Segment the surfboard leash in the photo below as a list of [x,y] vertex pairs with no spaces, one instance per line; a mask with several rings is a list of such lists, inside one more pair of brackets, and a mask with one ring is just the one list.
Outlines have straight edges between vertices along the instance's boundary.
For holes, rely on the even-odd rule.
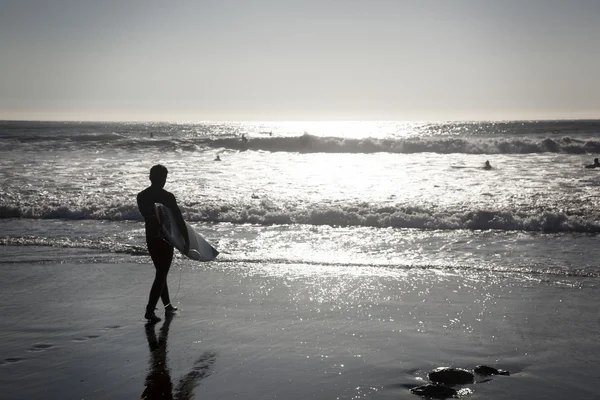
[[180,263],[179,265],[180,274],[179,279],[178,288],[173,300],[171,301],[175,302],[178,296],[179,290],[180,292],[181,283],[182,271],[182,267]]

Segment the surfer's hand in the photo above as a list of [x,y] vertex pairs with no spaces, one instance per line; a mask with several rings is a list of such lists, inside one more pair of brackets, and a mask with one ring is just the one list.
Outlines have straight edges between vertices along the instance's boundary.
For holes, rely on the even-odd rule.
[[186,242],[184,245],[184,254],[187,254],[189,251],[189,242]]

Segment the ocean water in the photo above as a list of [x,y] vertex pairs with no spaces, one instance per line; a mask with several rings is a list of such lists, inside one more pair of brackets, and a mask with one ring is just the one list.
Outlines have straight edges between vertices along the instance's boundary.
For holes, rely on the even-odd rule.
[[[169,278],[172,296],[184,311],[174,324],[169,359],[174,378],[186,374],[193,354],[216,351],[215,372],[196,389],[202,398],[269,398],[376,399],[417,398],[406,389],[425,381],[427,371],[438,366],[470,367],[487,363],[511,370],[512,376],[474,385],[474,398],[597,399],[599,318],[596,309],[600,292],[598,196],[600,169],[584,169],[600,152],[600,121],[559,121],[475,123],[329,122],[200,123],[192,124],[53,122],[0,122],[0,270],[5,284],[0,295],[7,316],[0,360],[7,373],[1,382],[15,397],[44,398],[46,390],[71,393],[73,398],[113,398],[142,392],[147,354],[139,322],[152,275],[135,194],[147,186],[149,168],[158,162],[170,169],[166,189],[174,193],[186,219],[222,253],[211,263],[197,263],[178,255]],[[109,342],[106,347],[82,346],[75,351],[70,336],[85,335]],[[31,371],[46,363],[60,372],[29,379]],[[36,359],[28,359],[37,343],[54,346]],[[108,370],[118,383],[114,388],[104,382]],[[120,325],[121,333],[109,333],[102,327]],[[77,356],[100,362],[81,363]],[[481,168],[488,159],[494,169]]]
[[[423,268],[522,274],[524,279],[576,277],[587,284],[597,284],[599,255],[596,236],[600,229],[598,201],[600,170],[582,168],[600,152],[600,121],[564,121],[468,123],[336,122],[208,123],[189,124],[143,123],[33,122],[0,122],[0,245],[17,247],[23,251],[4,252],[3,262],[35,258],[27,248],[44,247],[39,260],[47,259],[52,249],[87,249],[113,260],[144,255],[143,225],[134,196],[148,185],[149,167],[162,162],[170,171],[166,188],[175,194],[186,219],[222,252],[219,261],[275,260],[282,263],[305,263],[309,265],[397,269]],[[481,168],[487,159],[494,168],[488,171]],[[242,133],[250,139],[246,144],[240,139]]]

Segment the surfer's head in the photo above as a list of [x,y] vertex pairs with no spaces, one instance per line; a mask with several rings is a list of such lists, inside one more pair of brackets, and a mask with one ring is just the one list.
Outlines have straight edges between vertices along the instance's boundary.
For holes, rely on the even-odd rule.
[[157,186],[161,188],[165,185],[167,177],[168,171],[166,167],[160,164],[158,164],[153,166],[150,170],[150,174],[149,178],[153,186]]

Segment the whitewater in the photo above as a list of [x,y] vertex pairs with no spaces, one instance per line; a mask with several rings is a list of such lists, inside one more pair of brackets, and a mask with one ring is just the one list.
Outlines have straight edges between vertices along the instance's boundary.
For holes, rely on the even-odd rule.
[[[167,188],[176,195],[186,219],[218,243],[230,257],[245,259],[270,258],[339,264],[349,261],[390,266],[437,265],[539,271],[555,268],[561,273],[597,274],[595,236],[600,230],[598,203],[599,170],[585,169],[600,148],[599,121],[550,121],[469,123],[329,122],[203,123],[193,124],[146,123],[36,122],[0,122],[0,222],[3,226],[0,245],[96,248],[114,254],[144,254],[141,217],[134,198],[148,183],[148,168],[160,162],[170,170]],[[487,159],[494,168],[488,171],[481,168]],[[582,255],[574,261],[572,253]]]

